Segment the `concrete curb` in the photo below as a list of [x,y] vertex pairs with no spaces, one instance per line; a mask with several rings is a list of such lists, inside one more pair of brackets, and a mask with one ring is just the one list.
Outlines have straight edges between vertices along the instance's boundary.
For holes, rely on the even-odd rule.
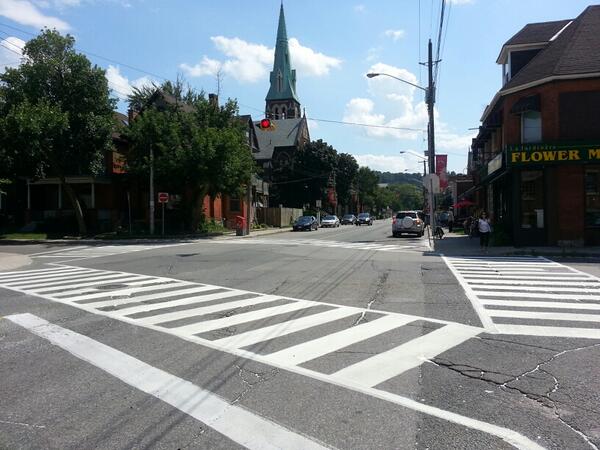
[[33,260],[26,255],[15,254],[9,253],[0,253],[0,272],[10,271],[31,264]]

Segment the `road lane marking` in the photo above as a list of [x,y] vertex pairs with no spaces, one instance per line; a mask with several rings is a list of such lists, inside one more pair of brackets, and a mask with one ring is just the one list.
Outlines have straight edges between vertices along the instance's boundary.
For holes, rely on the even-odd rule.
[[238,444],[250,449],[262,450],[267,449],[326,449],[327,447],[316,441],[286,428],[278,423],[253,413],[242,407],[233,405],[228,400],[183,379],[148,364],[116,349],[62,327],[50,323],[30,313],[7,316],[7,319],[68,352],[78,358],[93,365],[127,384],[168,404],[210,427]]
[[432,359],[439,354],[456,346],[479,334],[479,329],[466,327],[458,325],[449,325],[430,332],[407,343],[381,353],[349,366],[330,375],[336,379],[348,380],[361,383],[373,387],[406,371],[419,366],[425,361]]
[[[600,279],[591,275],[539,256],[536,263],[512,257],[496,257],[492,260],[484,257],[457,258],[453,257],[443,257],[444,261],[462,286],[487,331],[493,333],[541,336],[574,337],[595,339],[600,338],[600,315],[593,312],[600,310],[600,293]],[[510,273],[498,271],[498,267],[511,267]],[[534,266],[539,268],[540,272],[532,276],[531,270]],[[589,328],[580,327],[581,322],[589,322]],[[519,324],[509,324],[510,319],[518,320]],[[542,311],[541,308],[561,310],[559,311]],[[523,308],[535,308],[535,311],[524,311]],[[547,321],[556,322],[554,326],[548,326]]]
[[[306,437],[294,433],[267,419],[252,415],[248,419],[245,414],[241,420],[227,416],[226,412],[253,414],[246,410],[233,406],[209,391],[204,390],[188,382],[146,364],[130,356],[84,336],[51,324],[44,320],[27,313],[5,317],[13,322],[48,340],[72,354],[99,367],[125,382],[172,405],[247,448],[271,448],[262,441],[255,447],[249,447],[257,441],[247,442],[246,424],[257,419],[264,421],[255,429],[256,423],[252,424],[249,438],[260,439],[268,439],[270,444],[280,445],[276,448],[305,449],[318,448],[320,444]],[[382,400],[455,424],[491,435],[520,450],[544,450],[544,448],[529,438],[513,430],[445,410],[392,393],[359,384],[349,380],[333,379],[326,375],[296,366],[289,367],[273,364],[281,369]],[[189,399],[199,395],[212,401],[193,406]],[[240,356],[259,361],[254,354],[239,350],[229,352]],[[143,374],[156,374],[160,379],[159,383],[143,378]],[[284,442],[274,441],[270,433],[273,426],[277,437],[281,436]],[[208,340],[205,345],[218,351],[223,349]],[[199,338],[188,338],[186,340],[197,342]],[[205,406],[201,411],[197,410],[201,406]],[[153,325],[146,328],[156,329]],[[127,360],[124,364],[122,357]],[[110,350],[119,353],[113,354]]]
[[392,316],[385,316],[369,322],[366,322],[310,341],[295,345],[267,355],[266,358],[270,361],[276,361],[282,364],[289,364],[298,365],[344,348],[356,343],[413,322],[413,318],[400,318]]

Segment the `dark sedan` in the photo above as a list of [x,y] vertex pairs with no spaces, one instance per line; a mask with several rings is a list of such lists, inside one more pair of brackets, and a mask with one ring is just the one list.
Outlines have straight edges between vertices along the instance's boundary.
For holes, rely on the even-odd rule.
[[358,216],[358,221],[357,219],[356,225],[364,225],[362,224],[369,225],[373,225],[373,220],[369,213],[360,213]]
[[302,216],[297,219],[293,225],[293,231],[301,231],[305,230],[310,231],[318,229],[318,223],[317,219],[313,216]]
[[350,224],[351,225],[355,224],[357,219],[355,215],[351,214],[347,214],[342,217],[341,222],[342,225]]

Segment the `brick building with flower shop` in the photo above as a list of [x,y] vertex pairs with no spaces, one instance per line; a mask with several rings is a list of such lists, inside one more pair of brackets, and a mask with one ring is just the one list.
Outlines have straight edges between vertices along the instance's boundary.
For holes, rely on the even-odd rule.
[[600,6],[589,6],[576,19],[528,24],[503,45],[497,63],[502,65],[503,84],[483,113],[478,134],[473,140],[469,160],[469,170],[475,181],[475,197],[479,206],[490,212],[493,222],[509,236],[515,245],[550,245],[575,246],[600,244]]

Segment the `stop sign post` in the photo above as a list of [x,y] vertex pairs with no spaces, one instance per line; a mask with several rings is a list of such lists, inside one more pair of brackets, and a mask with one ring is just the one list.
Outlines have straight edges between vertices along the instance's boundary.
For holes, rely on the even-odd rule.
[[162,236],[164,236],[165,232],[165,204],[168,203],[169,198],[169,194],[165,192],[159,192],[158,195],[158,201],[162,206]]

